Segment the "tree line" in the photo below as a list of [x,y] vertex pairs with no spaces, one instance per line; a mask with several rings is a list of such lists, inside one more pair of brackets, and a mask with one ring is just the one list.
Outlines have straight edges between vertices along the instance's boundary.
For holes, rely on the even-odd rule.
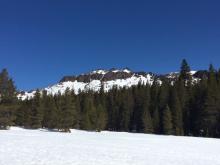
[[99,92],[88,91],[75,95],[74,91],[67,89],[64,94],[59,93],[56,95],[48,95],[46,91],[41,92],[37,90],[34,97],[28,100],[21,101],[17,99],[17,93],[13,81],[9,78],[6,68],[0,74],[0,128],[5,129],[13,125],[34,129],[41,128],[55,129],[66,132],[71,128],[93,131],[99,131],[103,130],[118,131],[172,135],[196,136],[211,137],[220,137],[220,71],[217,71],[211,64],[207,72],[207,76],[202,77],[199,81],[195,83],[190,72],[190,67],[184,59],[181,65],[179,77],[173,83],[168,79],[163,79],[161,83],[155,79],[152,85],[139,83],[138,85],[130,88],[120,88],[114,87],[109,92],[105,92],[102,86]]

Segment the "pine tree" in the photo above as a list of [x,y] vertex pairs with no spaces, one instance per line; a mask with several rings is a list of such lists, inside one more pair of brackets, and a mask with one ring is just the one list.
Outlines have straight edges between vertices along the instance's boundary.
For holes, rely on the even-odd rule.
[[38,128],[42,128],[43,114],[43,109],[41,97],[41,94],[39,90],[37,90],[34,97],[31,101],[32,105],[31,106],[32,115],[31,116],[31,128],[37,129]]
[[167,81],[163,81],[161,86],[159,90],[158,102],[159,110],[161,111],[165,108],[168,103],[169,99],[169,90],[170,86],[168,82]]
[[175,135],[183,135],[183,122],[182,111],[180,103],[176,90],[175,86],[174,86],[171,91],[170,102],[170,108],[172,113],[173,125]]
[[210,64],[208,79],[208,85],[207,92],[205,100],[204,109],[202,113],[202,127],[205,136],[210,136],[214,137],[218,134],[217,129],[218,131],[218,120],[220,108],[219,107],[220,98],[219,98],[217,85],[216,72],[213,66],[211,65]]
[[149,112],[149,108],[150,104],[149,105],[150,99],[150,92],[149,87],[147,84],[146,86],[139,84],[138,86],[134,88],[134,108],[132,116],[132,131],[139,132],[143,132],[145,131],[145,127],[148,127],[144,125],[146,124],[145,120],[146,121],[144,117],[143,117],[145,112],[146,114],[148,110]]
[[0,74],[0,103],[6,104],[10,104],[14,103],[17,99],[16,94],[16,88],[15,88],[13,80],[10,78],[8,73],[7,69],[3,69],[1,73]]
[[203,125],[203,116],[204,104],[206,99],[207,91],[207,81],[206,79],[202,79],[195,87],[194,85],[194,102],[192,103],[191,120],[192,131],[195,136],[203,136],[203,129],[204,129],[202,125]]
[[0,129],[7,129],[14,123],[15,117],[15,110],[17,109],[16,100],[17,102],[16,93],[16,88],[15,88],[13,80],[10,78],[6,69],[5,70],[4,68],[0,74]]
[[[97,115],[93,112],[95,112],[95,108],[92,96],[89,94],[87,94],[83,96],[82,104],[81,119],[80,124],[80,128],[86,130],[94,130],[95,128],[95,119],[93,115]],[[92,113],[92,117],[91,115]]]
[[116,101],[118,90],[117,88],[113,87],[109,92],[107,96],[107,100],[108,100],[106,104],[107,105],[107,109],[108,119],[107,126],[108,130],[114,131],[116,130],[117,120],[117,112],[119,111],[118,104],[117,106]]
[[184,124],[184,130],[185,134],[189,134],[190,132],[190,123],[191,113],[189,105],[192,98],[191,92],[192,90],[192,84],[193,84],[192,80],[192,76],[190,72],[191,71],[190,67],[186,61],[185,58],[182,62],[181,66],[179,79],[176,83],[177,87],[178,95],[179,98],[182,111]]
[[45,92],[43,95],[43,107],[44,111],[43,126],[49,129],[54,129],[59,128],[59,115],[55,100],[53,96],[51,95],[47,95]]
[[153,133],[153,124],[151,115],[149,111],[149,109],[145,109],[144,112],[143,116],[144,128],[144,132],[147,133]]
[[160,116],[158,108],[159,94],[159,89],[160,85],[158,83],[156,79],[155,79],[152,85],[150,90],[151,92],[150,110],[151,115],[152,113],[153,127],[154,133],[160,133],[161,128],[160,127]]
[[186,82],[187,81],[191,81],[191,76],[190,71],[191,71],[190,67],[185,59],[183,59],[181,65],[180,75],[179,78],[180,80],[184,80],[185,84]]
[[12,112],[10,108],[11,107],[8,107],[0,105],[0,129],[9,129],[11,125],[12,126],[13,125],[14,115],[13,117]]
[[17,126],[21,126],[28,129],[31,128],[32,122],[32,100],[24,99],[26,100],[21,100],[16,104],[17,108],[14,110],[16,111],[15,114],[15,125]]
[[23,101],[21,101],[18,103],[19,105],[18,109],[16,111],[16,117],[15,124],[18,126],[24,126],[25,116],[27,109],[27,100]]
[[159,134],[161,129],[160,126],[160,116],[158,108],[156,107],[153,111],[153,123],[154,133]]
[[163,112],[163,119],[162,117],[163,121],[162,119],[163,125],[163,134],[169,135],[173,134],[173,130],[172,127],[173,129],[172,121],[172,117],[170,109],[168,105],[167,105]]
[[96,109],[97,110],[96,115],[97,113],[97,118],[96,122],[95,126],[96,124],[96,130],[100,132],[100,131],[105,129],[106,127],[107,122],[106,109],[100,104],[99,104]]
[[160,128],[159,132],[162,133],[163,133],[163,117],[162,119],[164,109],[165,109],[169,101],[170,94],[169,91],[170,86],[168,82],[166,81],[167,80],[163,81],[161,86],[159,90],[158,102],[157,105],[158,103],[158,108],[160,119],[160,125],[159,129]]
[[64,94],[63,98],[61,111],[60,118],[59,130],[66,132],[69,132],[71,127],[72,128],[73,128],[74,122],[76,119],[76,112],[75,101],[73,97],[72,98],[71,93],[68,87],[65,92],[65,96]]
[[121,92],[122,97],[121,95],[120,114],[121,112],[120,117],[121,117],[120,122],[120,129],[123,131],[129,131],[130,125],[130,117],[133,111],[133,100],[131,90],[125,89],[124,88]]

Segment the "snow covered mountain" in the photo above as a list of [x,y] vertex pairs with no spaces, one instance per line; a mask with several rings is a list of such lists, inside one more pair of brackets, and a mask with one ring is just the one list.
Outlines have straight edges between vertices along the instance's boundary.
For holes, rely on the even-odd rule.
[[[138,85],[138,83],[146,84],[150,84],[150,85],[155,81],[159,82],[157,83],[161,83],[161,79],[166,78],[168,78],[171,82],[175,80],[178,76],[178,72],[173,72],[169,74],[163,75],[157,75],[150,72],[134,72],[127,68],[123,69],[116,69],[106,70],[98,69],[100,70],[95,70],[91,72],[77,76],[66,76],[61,79],[60,82],[54,85],[45,88],[40,90],[46,90],[48,94],[54,95],[59,93],[63,94],[67,88],[74,91],[77,94],[82,91],[86,91],[90,90],[98,92],[102,86],[106,92],[113,88],[114,86],[118,88],[120,88],[124,87],[128,88],[132,86]],[[28,99],[33,97],[36,91],[37,90],[32,90],[34,91],[26,92],[21,92],[18,96],[19,99],[23,100]],[[193,80],[194,82],[198,81],[200,76],[199,75],[198,76],[196,71],[192,71],[191,73],[193,76]]]

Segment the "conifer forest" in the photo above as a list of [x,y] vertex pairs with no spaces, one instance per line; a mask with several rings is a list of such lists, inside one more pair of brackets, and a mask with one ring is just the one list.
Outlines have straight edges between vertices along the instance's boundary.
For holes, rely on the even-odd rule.
[[174,82],[170,82],[169,79],[164,79],[161,84],[155,80],[152,85],[139,83],[137,86],[133,86],[129,88],[114,88],[107,92],[104,92],[103,88],[98,92],[89,91],[80,93],[76,95],[73,91],[66,89],[65,94],[50,95],[45,91],[37,90],[33,98],[24,100],[20,100],[17,96],[18,92],[12,79],[6,69],[3,69],[0,74],[0,129],[8,129],[12,126],[20,126],[29,129],[47,128],[52,130],[54,129],[65,132],[72,128],[91,131],[100,131],[105,130],[123,132],[129,132],[155,134],[185,136],[215,137],[220,138],[220,71],[210,65],[208,70],[204,71],[204,75],[202,79],[195,83],[192,82],[192,77],[190,73],[190,67],[185,60],[183,60],[180,69],[179,77]]

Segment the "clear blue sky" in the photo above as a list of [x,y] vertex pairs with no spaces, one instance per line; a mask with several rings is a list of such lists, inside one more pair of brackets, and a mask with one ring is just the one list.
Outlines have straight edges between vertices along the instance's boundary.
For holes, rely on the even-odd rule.
[[202,0],[133,0],[2,0],[0,3],[0,68],[7,68],[15,81],[18,89],[27,90],[34,88],[46,86],[55,83],[65,75],[69,75],[78,74],[99,68],[109,69],[114,67],[119,68],[129,67],[135,71],[151,71],[157,73],[165,73],[178,70],[180,65],[181,59],[186,58],[194,70],[201,69],[206,69],[211,61],[218,68],[220,64],[220,1]]

